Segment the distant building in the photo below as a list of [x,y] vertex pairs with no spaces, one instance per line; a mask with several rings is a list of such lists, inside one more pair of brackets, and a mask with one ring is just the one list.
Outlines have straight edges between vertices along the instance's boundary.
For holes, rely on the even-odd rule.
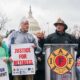
[[34,33],[41,30],[38,23],[36,19],[35,20],[33,16],[32,15],[31,5],[30,7],[28,17],[30,27],[29,30],[30,32]]

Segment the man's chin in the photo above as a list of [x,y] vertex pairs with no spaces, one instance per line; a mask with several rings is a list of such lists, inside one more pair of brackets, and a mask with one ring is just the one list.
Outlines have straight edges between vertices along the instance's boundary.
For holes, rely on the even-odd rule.
[[26,33],[24,32],[28,32],[28,30],[24,30],[23,32]]

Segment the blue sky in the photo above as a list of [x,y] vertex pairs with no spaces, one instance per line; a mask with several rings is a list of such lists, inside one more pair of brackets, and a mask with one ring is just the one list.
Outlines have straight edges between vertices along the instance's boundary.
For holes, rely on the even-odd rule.
[[[43,29],[41,30],[46,30],[46,31],[48,30],[48,26],[50,26],[49,32],[54,32],[52,31],[56,28],[53,25],[53,24],[57,19],[57,18],[61,17],[66,23],[70,28],[74,26],[75,25],[80,25],[80,0],[0,0],[0,11],[1,13],[6,15],[9,19],[8,23],[6,24],[6,28],[10,30],[10,29],[15,28],[13,29],[17,29],[19,28],[19,24],[22,17],[26,16],[26,17],[28,16],[29,6],[31,5],[33,13],[34,18],[38,21],[40,26]],[[49,25],[47,25],[47,22],[49,22]]]

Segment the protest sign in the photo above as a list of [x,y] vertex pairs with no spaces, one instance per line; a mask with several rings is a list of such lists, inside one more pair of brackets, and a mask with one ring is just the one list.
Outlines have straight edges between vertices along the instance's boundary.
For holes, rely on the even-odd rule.
[[30,43],[28,44],[13,44],[11,47],[11,52],[13,61],[12,64],[12,75],[26,75],[35,74],[35,62],[34,49],[32,46],[34,45]]
[[2,59],[1,57],[0,62],[0,80],[9,80],[8,69],[7,65]]

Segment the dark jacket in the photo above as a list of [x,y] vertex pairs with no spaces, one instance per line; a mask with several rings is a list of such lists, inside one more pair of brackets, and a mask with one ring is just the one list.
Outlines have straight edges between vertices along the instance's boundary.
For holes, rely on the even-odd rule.
[[76,38],[69,34],[64,32],[65,33],[59,33],[57,30],[56,32],[51,34],[45,39],[45,43],[52,44],[52,43],[55,44],[78,44],[78,47],[75,47],[75,49],[77,52],[76,60],[79,56],[80,58],[80,38],[77,40]]
[[79,58],[80,56],[80,37],[78,40],[78,46],[77,53],[78,51],[77,58]]
[[[46,39],[43,39],[39,40],[39,45],[42,49],[43,51],[43,45],[46,44],[76,44],[77,42],[76,38],[67,33],[63,32],[65,33],[61,33],[57,31],[56,32],[49,35],[48,35]],[[38,60],[38,69],[44,69],[45,60],[44,57],[45,57],[42,53],[42,52],[37,56],[40,57],[41,57],[42,61],[40,63]]]
[[51,44],[49,43],[60,44],[73,44],[77,43],[77,40],[74,38],[76,37],[74,37],[69,34],[64,32],[65,33],[61,33],[57,31],[56,32],[51,34],[45,39],[45,43]]
[[43,53],[44,39],[40,39],[38,42],[39,45],[42,50],[40,54],[36,55],[36,56],[41,58],[41,61],[37,61],[37,66],[38,70],[39,70],[43,71],[45,68],[45,55]]

